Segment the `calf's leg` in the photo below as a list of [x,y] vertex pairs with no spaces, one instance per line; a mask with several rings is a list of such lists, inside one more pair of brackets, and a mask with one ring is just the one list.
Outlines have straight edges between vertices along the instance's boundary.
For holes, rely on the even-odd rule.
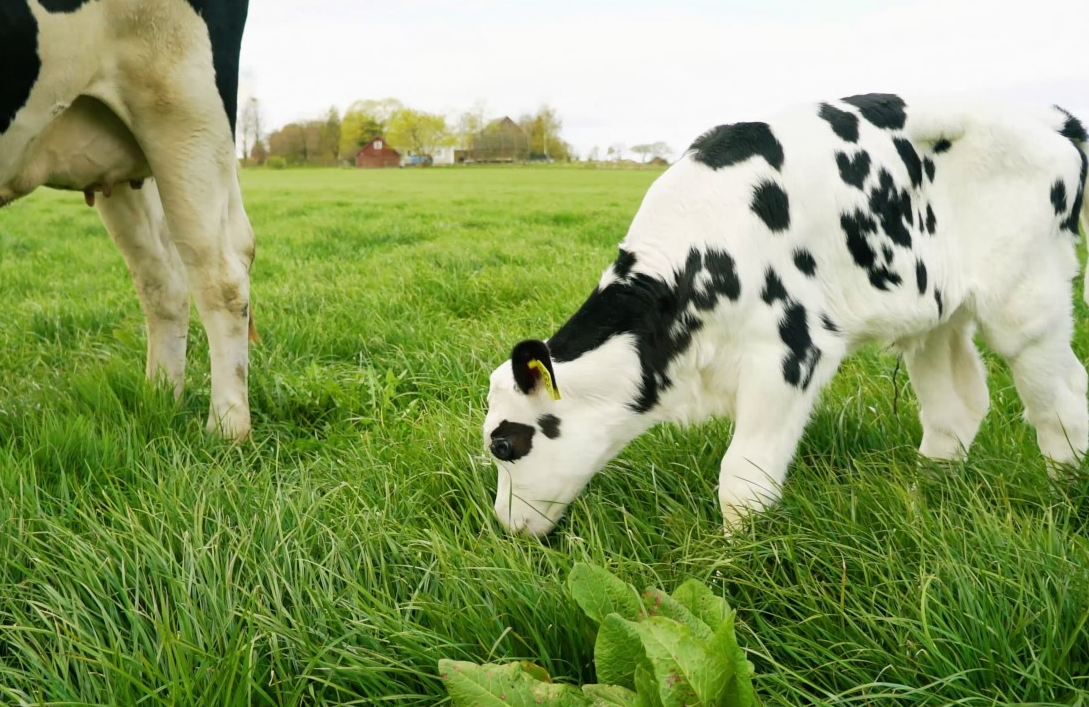
[[923,436],[919,451],[923,456],[941,460],[964,459],[989,406],[989,398],[983,365],[972,339],[974,324],[966,314],[959,313],[927,334],[903,344],[905,361],[911,382],[919,402]]

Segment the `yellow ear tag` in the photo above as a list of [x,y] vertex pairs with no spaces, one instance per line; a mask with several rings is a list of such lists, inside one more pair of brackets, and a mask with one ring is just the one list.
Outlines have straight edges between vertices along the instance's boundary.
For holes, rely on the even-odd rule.
[[529,370],[537,370],[546,389],[553,400],[560,400],[560,395],[558,389],[555,385],[547,368],[542,362],[536,359],[531,359],[527,365]]

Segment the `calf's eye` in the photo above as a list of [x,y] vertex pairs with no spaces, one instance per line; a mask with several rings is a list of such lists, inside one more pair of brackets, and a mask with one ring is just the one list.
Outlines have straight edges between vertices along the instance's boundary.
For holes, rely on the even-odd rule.
[[504,461],[510,461],[514,455],[514,448],[510,441],[504,438],[492,440],[490,447],[490,452],[498,459]]

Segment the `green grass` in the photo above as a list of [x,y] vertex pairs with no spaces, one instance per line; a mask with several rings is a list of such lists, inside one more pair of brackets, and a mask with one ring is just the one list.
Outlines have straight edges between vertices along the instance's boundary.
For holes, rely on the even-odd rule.
[[[42,191],[0,213],[0,704],[202,705],[435,704],[445,699],[435,666],[440,657],[480,662],[532,658],[563,680],[592,683],[592,630],[563,586],[575,561],[604,564],[628,582],[672,589],[689,576],[707,583],[739,609],[738,636],[757,668],[757,689],[767,705],[1089,705],[1089,475],[1050,482],[1004,367],[988,358],[993,406],[967,464],[944,466],[918,462],[916,403],[892,356],[871,350],[849,361],[826,393],[800,449],[781,503],[728,540],[721,535],[715,488],[718,464],[731,435],[725,420],[686,430],[665,426],[637,441],[596,479],[556,534],[543,541],[505,536],[491,515],[495,477],[480,440],[488,375],[520,337],[548,335],[580,304],[606,266],[655,172],[516,169],[248,172],[242,176],[258,243],[253,285],[256,320],[264,340],[252,353],[253,444],[234,446],[210,441],[202,431],[209,385],[204,334],[194,317],[187,391],[180,406],[143,382],[143,321],[125,266],[91,209],[77,195]],[[1089,352],[1088,317],[1079,303],[1078,354]]]

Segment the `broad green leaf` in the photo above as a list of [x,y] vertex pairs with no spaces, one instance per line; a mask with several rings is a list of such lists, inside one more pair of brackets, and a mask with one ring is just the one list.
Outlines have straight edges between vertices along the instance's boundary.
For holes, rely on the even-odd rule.
[[725,656],[712,650],[708,643],[699,639],[688,626],[666,618],[653,617],[633,625],[640,635],[647,658],[652,666],[663,704],[667,707],[675,707],[720,704],[733,671]]
[[583,692],[591,699],[593,707],[636,707],[638,703],[636,693],[626,688],[617,685],[591,684],[582,686]]
[[654,587],[648,587],[642,594],[643,603],[648,616],[659,616],[672,619],[691,628],[696,636],[704,640],[710,640],[714,634],[712,628],[689,610],[686,606],[673,597]]
[[673,592],[673,597],[697,617],[713,631],[717,630],[731,612],[729,604],[722,598],[716,595],[704,584],[694,579],[688,579]]
[[540,681],[540,668],[528,672],[522,663],[477,665],[473,663],[443,659],[438,662],[439,671],[453,704],[460,707],[586,707],[591,704],[590,698],[574,686]]
[[754,670],[753,664],[747,660],[746,652],[737,644],[735,629],[736,611],[730,611],[726,618],[718,628],[710,644],[713,651],[722,656],[730,664],[730,676],[725,694],[728,707],[751,707],[756,704],[754,691],[751,680]]
[[635,671],[635,681],[637,696],[636,707],[664,707],[659,691],[654,672],[646,658],[640,661]]
[[602,682],[622,686],[629,689],[635,689],[635,670],[640,660],[644,660],[644,650],[640,635],[633,627],[633,623],[626,620],[617,614],[610,614],[605,617],[600,626],[594,648],[595,666],[598,679]]
[[644,612],[637,591],[631,586],[600,567],[584,563],[576,563],[572,569],[568,579],[568,588],[575,600],[590,619],[600,624],[607,614],[616,613],[629,620],[636,620],[643,617]]

